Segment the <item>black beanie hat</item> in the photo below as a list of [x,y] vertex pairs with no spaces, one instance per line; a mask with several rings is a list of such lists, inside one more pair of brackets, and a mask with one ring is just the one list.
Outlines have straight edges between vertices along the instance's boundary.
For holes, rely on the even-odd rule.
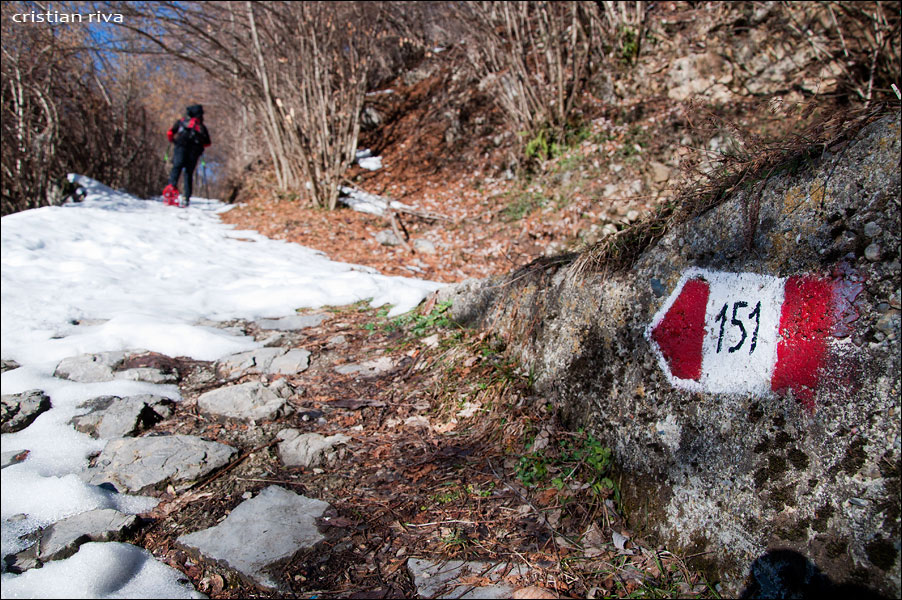
[[204,113],[203,114],[203,109],[202,105],[197,104],[191,105],[187,107],[187,113],[189,117],[202,117]]

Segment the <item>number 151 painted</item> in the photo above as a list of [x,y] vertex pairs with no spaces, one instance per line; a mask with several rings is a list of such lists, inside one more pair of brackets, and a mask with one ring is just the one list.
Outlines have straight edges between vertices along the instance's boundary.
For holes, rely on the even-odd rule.
[[671,294],[646,328],[645,335],[658,358],[660,366],[675,387],[696,391],[761,395],[792,391],[797,399],[811,408],[832,333],[835,316],[834,286],[831,280],[807,275],[783,278],[747,273],[725,273],[693,268],[686,271]]

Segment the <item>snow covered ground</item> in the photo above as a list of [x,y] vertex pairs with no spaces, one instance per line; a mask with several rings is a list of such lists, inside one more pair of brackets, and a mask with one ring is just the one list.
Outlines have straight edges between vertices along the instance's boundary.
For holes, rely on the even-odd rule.
[[[1,374],[3,395],[39,388],[50,396],[53,406],[26,429],[0,437],[3,452],[31,450],[26,461],[2,469],[2,555],[20,551],[25,546],[18,537],[74,514],[97,508],[113,508],[133,515],[153,508],[155,499],[121,494],[83,483],[77,474],[87,468],[87,458],[107,443],[77,432],[68,423],[82,401],[101,395],[130,395],[152,393],[180,400],[177,386],[128,381],[82,384],[51,376],[60,359],[78,354],[139,348],[170,355],[209,360],[260,346],[254,340],[199,323],[203,319],[279,317],[294,314],[296,308],[343,305],[369,298],[373,306],[392,305],[390,316],[410,310],[440,283],[381,275],[370,268],[333,262],[320,252],[286,242],[270,240],[252,231],[238,231],[220,222],[216,214],[229,208],[218,201],[193,198],[190,209],[166,207],[158,200],[141,200],[83,177],[77,178],[90,192],[83,203],[25,211],[2,218],[2,359],[17,361],[22,367]],[[201,597],[177,581],[183,575],[156,560],[144,550],[121,543],[89,543],[73,556],[18,575],[2,574],[2,597]]]

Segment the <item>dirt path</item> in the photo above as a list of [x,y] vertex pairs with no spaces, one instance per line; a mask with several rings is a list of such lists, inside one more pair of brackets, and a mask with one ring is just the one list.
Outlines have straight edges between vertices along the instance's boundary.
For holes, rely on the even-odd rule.
[[[683,596],[709,593],[701,578],[662,548],[657,549],[626,527],[608,452],[586,435],[560,432],[540,398],[530,397],[529,376],[504,359],[501,344],[485,335],[449,327],[441,306],[428,305],[432,312],[395,320],[363,305],[333,309],[321,325],[282,334],[275,344],[311,350],[310,369],[286,378],[298,392],[289,399],[295,411],[290,416],[256,423],[211,419],[197,411],[197,396],[223,382],[210,383],[211,363],[181,362],[183,401],[174,417],[157,425],[156,433],[194,434],[238,448],[237,460],[213,477],[183,492],[166,491],[136,542],[187,575],[197,589],[215,598],[303,596],[373,598],[422,596],[411,567],[419,558],[439,563],[451,559],[515,566],[523,571],[504,580],[513,588],[529,588],[528,598],[540,593],[566,597],[623,596],[638,592]],[[176,538],[220,523],[237,505],[272,484],[331,504],[318,525],[327,538],[311,551],[301,552],[276,570],[281,591],[263,590],[238,574],[177,544]],[[286,428],[351,438],[332,461],[313,468],[284,467],[275,445],[277,432]],[[457,594],[492,582],[476,574],[458,582]],[[254,323],[229,323],[260,339],[273,337]],[[369,371],[341,374],[335,369],[341,367],[370,367]],[[453,584],[437,593],[453,594]]]

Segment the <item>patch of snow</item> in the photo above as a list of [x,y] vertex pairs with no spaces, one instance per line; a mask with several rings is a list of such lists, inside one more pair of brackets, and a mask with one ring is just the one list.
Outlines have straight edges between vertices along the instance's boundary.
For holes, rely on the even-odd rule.
[[50,562],[39,569],[32,569],[20,575],[2,574],[3,598],[181,598],[206,598],[183,583],[185,579],[182,573],[158,561],[147,551],[134,545],[115,542],[102,543],[92,542],[82,545],[78,552],[68,559]]
[[360,149],[356,151],[356,162],[363,168],[369,170],[378,170],[382,168],[382,161],[381,156],[373,156],[371,149]]
[[[373,306],[392,305],[390,317],[408,311],[441,284],[402,277],[387,277],[370,268],[331,261],[321,252],[222,224],[217,215],[232,208],[214,199],[194,198],[186,209],[164,206],[161,198],[142,200],[80,175],[70,176],[88,192],[84,202],[29,210],[2,217],[0,233],[0,335],[3,359],[15,360],[22,366],[0,375],[3,395],[41,388],[51,399],[52,407],[21,432],[2,435],[2,452],[30,450],[26,460],[0,470],[3,555],[22,550],[19,537],[66,517],[97,508],[113,508],[130,515],[148,511],[158,502],[151,498],[116,493],[83,482],[78,475],[88,467],[88,457],[102,450],[107,441],[79,433],[69,423],[83,401],[102,395],[126,396],[148,393],[181,400],[177,386],[124,380],[82,384],[52,376],[61,359],[79,354],[142,349],[207,361],[263,346],[249,337],[209,326],[209,320],[276,318],[295,315],[298,308],[351,304],[368,298]],[[92,542],[71,557],[19,575],[3,574],[3,597],[202,597],[178,583],[179,575],[134,545]],[[376,200],[359,199],[377,208]]]
[[375,157],[369,157],[358,159],[358,163],[362,168],[373,171],[378,170],[382,168],[382,159],[380,155]]
[[[345,197],[341,197],[339,201],[345,204],[354,210],[379,216],[383,215],[387,207],[387,200],[380,196],[362,191],[354,188],[344,186],[340,188]],[[410,209],[410,206],[397,201],[391,200],[391,207],[395,208]]]
[[356,151],[355,156],[357,163],[363,168],[369,170],[378,170],[382,168],[382,161],[381,156],[373,156],[371,149],[360,149]]

